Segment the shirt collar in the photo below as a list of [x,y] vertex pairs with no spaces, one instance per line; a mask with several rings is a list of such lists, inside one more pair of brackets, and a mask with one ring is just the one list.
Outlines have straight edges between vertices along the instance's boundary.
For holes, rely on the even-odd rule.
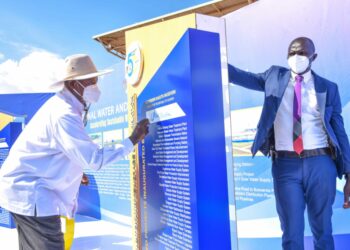
[[82,114],[84,109],[84,105],[69,91],[65,86],[61,91],[57,93],[57,95],[64,99],[67,102],[72,105],[73,108],[76,109],[79,114]]
[[[303,76],[303,82],[305,83],[309,82],[312,78],[312,74],[310,69],[309,71],[305,73],[301,76]],[[295,74],[292,70],[291,72],[291,77],[294,82],[295,78],[295,76],[298,74]]]

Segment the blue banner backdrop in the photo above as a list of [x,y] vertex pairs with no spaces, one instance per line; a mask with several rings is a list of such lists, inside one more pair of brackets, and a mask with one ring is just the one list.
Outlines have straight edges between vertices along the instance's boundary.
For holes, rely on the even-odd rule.
[[[79,191],[78,210],[79,214],[90,216],[95,218],[123,224],[131,227],[130,185],[129,161],[127,157],[115,163],[104,167],[99,171],[95,171],[91,169],[84,169],[85,174],[87,174],[90,182],[88,186],[81,186]],[[101,91],[100,101],[90,107],[86,129],[93,141],[101,146],[106,146],[120,142],[129,136],[127,126],[127,104],[126,87],[124,84],[124,62],[112,66],[113,72],[99,78],[98,85]]]
[[[244,70],[256,73],[263,72],[272,65],[278,65],[287,66],[287,49],[290,42],[295,38],[301,36],[309,37],[314,41],[318,57],[313,64],[313,70],[320,75],[338,84],[343,106],[343,115],[348,136],[350,132],[350,90],[347,85],[350,81],[350,38],[349,34],[350,18],[348,11],[350,7],[350,1],[314,0],[287,0],[283,1],[267,0],[262,0],[225,16],[227,27],[228,58],[230,63]],[[268,250],[281,249],[281,232],[278,218],[275,209],[270,160],[259,155],[252,159],[249,150],[256,131],[257,120],[260,115],[262,102],[264,98],[262,93],[247,90],[237,86],[231,86],[232,129],[234,153],[235,183],[237,214],[237,228],[239,240],[239,249],[261,250],[261,246],[268,246]],[[347,224],[350,220],[350,211],[342,209],[344,181],[338,180],[336,200],[334,204],[333,227],[336,249],[348,249],[346,242],[350,242],[350,228]],[[305,215],[306,220],[305,237],[305,249],[313,249],[312,235]]]

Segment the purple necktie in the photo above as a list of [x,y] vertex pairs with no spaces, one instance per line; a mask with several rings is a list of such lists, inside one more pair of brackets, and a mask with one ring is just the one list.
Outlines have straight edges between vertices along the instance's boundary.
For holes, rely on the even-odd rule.
[[300,154],[303,150],[302,127],[301,120],[301,113],[302,115],[301,108],[301,90],[302,86],[303,76],[297,75],[296,74],[295,80],[294,93],[293,114],[293,147],[295,152],[300,155]]

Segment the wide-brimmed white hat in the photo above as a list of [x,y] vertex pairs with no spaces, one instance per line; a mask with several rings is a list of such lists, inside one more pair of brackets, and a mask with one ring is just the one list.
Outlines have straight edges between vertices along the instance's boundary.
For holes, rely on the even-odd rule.
[[95,66],[92,60],[89,55],[83,54],[76,54],[74,55],[68,56],[65,60],[65,69],[63,77],[63,79],[53,84],[54,85],[50,86],[54,88],[63,85],[64,81],[71,80],[82,80],[97,77],[111,72],[114,70],[102,70],[98,71]]

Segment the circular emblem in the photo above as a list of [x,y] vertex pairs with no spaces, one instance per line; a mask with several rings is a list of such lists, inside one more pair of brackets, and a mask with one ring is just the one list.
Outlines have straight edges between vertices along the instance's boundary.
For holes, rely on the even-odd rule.
[[137,42],[132,42],[127,48],[126,54],[125,67],[125,76],[127,83],[136,86],[139,82],[141,78],[142,74],[143,66],[143,57],[141,48],[139,43]]

